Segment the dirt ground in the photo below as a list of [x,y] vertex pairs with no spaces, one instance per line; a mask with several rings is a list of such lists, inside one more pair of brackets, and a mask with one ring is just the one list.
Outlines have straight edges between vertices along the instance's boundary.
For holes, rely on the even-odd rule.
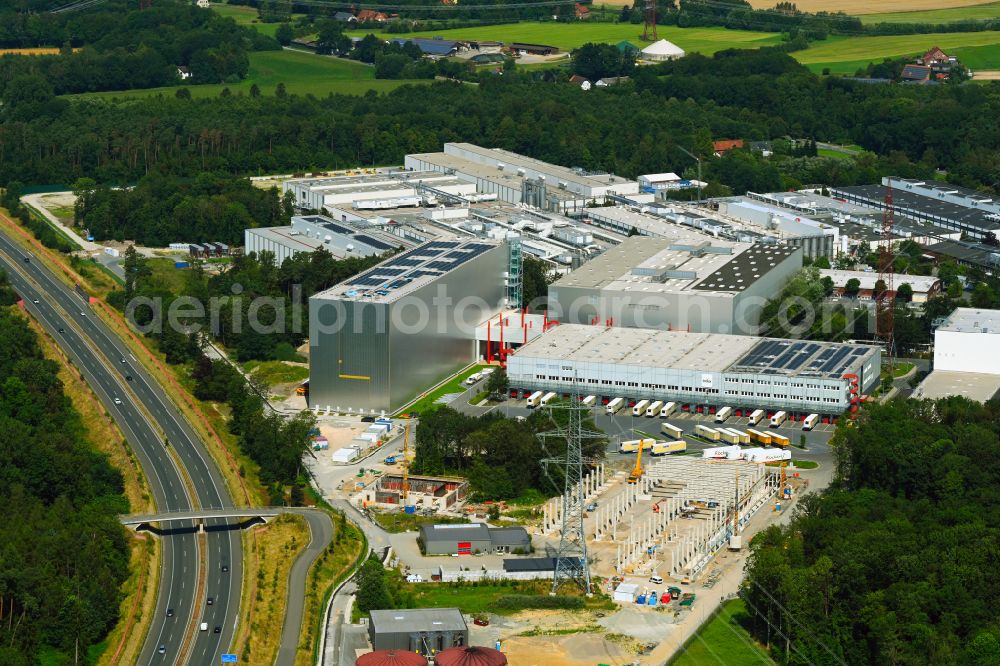
[[1000,70],[986,70],[982,71],[978,71],[974,72],[973,80],[980,80],[1000,80]]
[[601,637],[587,634],[573,634],[558,636],[516,637],[502,643],[502,650],[507,657],[509,663],[521,666],[593,666],[598,663],[603,663],[618,666],[632,663],[632,655],[616,644]]

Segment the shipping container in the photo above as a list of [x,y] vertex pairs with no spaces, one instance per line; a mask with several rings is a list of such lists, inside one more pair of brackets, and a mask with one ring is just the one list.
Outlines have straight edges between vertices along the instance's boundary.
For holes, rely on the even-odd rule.
[[667,418],[676,411],[677,405],[675,402],[667,402],[662,408],[660,412],[660,418]]
[[720,441],[721,435],[719,431],[704,425],[698,425],[695,427],[694,434],[709,441]]
[[760,409],[756,409],[750,414],[749,421],[749,425],[757,425],[765,416],[764,410]]
[[686,452],[687,444],[685,440],[675,440],[677,441],[663,442],[658,442],[654,444],[651,451],[651,455],[658,456]]
[[715,419],[715,423],[723,423],[732,413],[731,407],[726,406],[721,408],[716,412]]
[[804,419],[803,423],[802,428],[807,431],[812,430],[814,426],[818,423],[819,419],[819,414],[810,414]]
[[771,427],[779,427],[786,421],[787,417],[787,413],[784,411],[778,411],[771,417],[770,422]]
[[640,416],[644,415],[649,402],[648,400],[641,400],[635,404],[632,411],[633,416]]
[[527,402],[526,406],[529,408],[534,408],[538,406],[539,402],[543,395],[544,395],[542,391],[536,391],[527,398]]
[[609,415],[615,414],[624,406],[625,402],[623,398],[614,398],[607,404],[606,413]]
[[683,433],[682,429],[675,426],[669,423],[665,422],[661,425],[661,432],[674,440],[678,440],[682,438]]
[[647,408],[645,416],[649,417],[653,417],[658,416],[663,405],[663,401],[653,401]]

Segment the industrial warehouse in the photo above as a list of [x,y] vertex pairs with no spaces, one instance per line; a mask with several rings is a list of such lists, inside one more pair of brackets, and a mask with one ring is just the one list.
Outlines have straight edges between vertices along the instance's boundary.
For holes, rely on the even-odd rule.
[[543,336],[525,345],[509,359],[508,375],[512,393],[542,391],[597,396],[605,403],[619,397],[635,401],[646,399],[678,402],[679,409],[708,412],[724,406],[742,410],[761,408],[837,416],[852,407],[863,393],[876,387],[880,379],[881,351],[874,346],[644,329],[623,329],[569,324],[554,327]]
[[631,237],[549,286],[550,315],[562,323],[590,324],[607,323],[614,326],[676,329],[703,332],[752,334],[756,331],[760,310],[802,266],[802,250],[795,248],[703,240],[694,244],[678,243],[668,239]]
[[497,314],[508,301],[512,276],[520,273],[520,257],[515,244],[481,240],[433,241],[397,255],[309,299],[310,334],[310,403],[330,407],[339,412],[395,411],[420,392],[452,374],[476,357],[475,331],[479,325]]

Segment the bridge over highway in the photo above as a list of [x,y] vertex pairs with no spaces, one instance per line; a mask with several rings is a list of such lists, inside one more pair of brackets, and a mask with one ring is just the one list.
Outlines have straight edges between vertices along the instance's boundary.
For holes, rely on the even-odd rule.
[[248,527],[259,524],[284,513],[309,514],[317,511],[308,508],[300,507],[279,507],[237,508],[218,508],[181,510],[152,514],[142,514],[120,515],[119,520],[123,525],[135,527],[136,531],[142,531],[148,529],[150,524],[155,523],[161,524],[184,521],[192,521],[198,524],[200,530],[204,529],[204,521],[212,519],[246,519],[244,526]]

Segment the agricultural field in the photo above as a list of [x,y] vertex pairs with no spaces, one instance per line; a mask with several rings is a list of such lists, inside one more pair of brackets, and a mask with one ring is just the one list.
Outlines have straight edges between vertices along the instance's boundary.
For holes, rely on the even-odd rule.
[[749,617],[742,600],[734,599],[722,604],[719,612],[703,625],[668,664],[670,666],[709,666],[717,664],[721,666],[738,666],[769,665],[774,663],[767,653],[766,649],[753,640],[742,624]]
[[[914,12],[918,11],[948,9],[993,3],[996,0],[937,0],[881,0],[877,2],[871,2],[867,0],[796,0],[795,4],[799,11],[810,12],[824,11],[833,12],[842,12],[853,15],[898,12]],[[773,8],[776,0],[750,0],[750,4],[756,9],[766,9]]]
[[[268,23],[260,22],[258,18],[258,13],[256,8],[239,5],[231,5],[219,3],[211,3],[211,9],[224,17],[233,18],[237,24],[252,27],[263,34],[273,37],[280,23]],[[300,15],[292,15],[293,20]]]
[[317,55],[300,51],[285,50],[249,53],[250,65],[247,79],[235,84],[218,84],[165,87],[137,90],[91,93],[75,96],[82,98],[135,98],[161,95],[174,95],[178,88],[186,87],[193,97],[216,97],[227,87],[234,95],[241,93],[248,94],[252,85],[256,83],[264,95],[273,95],[278,84],[283,82],[288,93],[311,94],[322,97],[332,93],[361,95],[370,90],[386,92],[408,83],[426,83],[426,81],[374,80],[374,68],[361,63]]
[[[579,23],[524,22],[518,23],[426,32],[399,34],[376,33],[384,39],[414,37],[441,37],[445,39],[468,40],[496,40],[506,42],[515,41],[553,45],[565,50],[570,50],[591,42],[617,43],[623,40],[628,40],[640,48],[646,45],[640,38],[642,30],[642,25],[606,23]],[[721,27],[681,28],[666,26],[658,26],[658,36],[662,39],[667,39],[689,52],[700,52],[707,55],[730,48],[753,48],[780,43],[780,36],[774,33],[729,30]],[[346,34],[362,37],[369,31],[353,31]]]
[[1000,18],[1000,2],[991,2],[986,4],[938,9],[931,9],[920,11],[908,11],[888,13],[865,14],[860,16],[864,24],[885,22],[902,23],[922,23],[939,24],[967,20],[983,20]]
[[1000,69],[1000,31],[985,31],[964,33],[939,33],[927,35],[903,35],[860,37],[833,36],[806,49],[791,55],[817,73],[828,67],[833,74],[852,74],[860,67],[864,67],[870,62],[879,62],[886,58],[894,58],[920,54],[937,45],[951,55],[957,55],[970,69]]

